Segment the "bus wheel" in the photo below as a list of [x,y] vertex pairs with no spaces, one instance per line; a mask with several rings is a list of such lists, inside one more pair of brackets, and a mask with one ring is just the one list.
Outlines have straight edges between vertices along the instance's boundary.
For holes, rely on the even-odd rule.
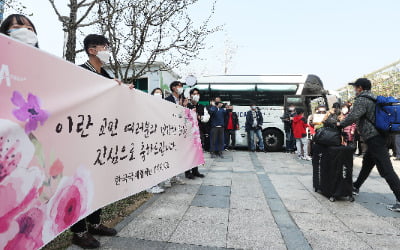
[[284,142],[284,136],[282,132],[277,129],[267,129],[263,131],[263,137],[265,146],[267,150],[267,151],[271,151],[274,152],[282,150]]

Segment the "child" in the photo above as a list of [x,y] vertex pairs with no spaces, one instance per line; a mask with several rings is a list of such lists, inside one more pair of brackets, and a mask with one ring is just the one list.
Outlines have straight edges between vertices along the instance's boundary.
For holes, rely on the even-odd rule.
[[[306,122],[304,115],[304,110],[300,108],[299,107],[296,111],[297,115],[293,117],[293,121],[292,126],[294,137],[296,140],[297,156],[298,154],[299,159],[310,161],[311,159],[308,154],[308,146],[307,148],[308,141],[306,129],[309,125]],[[301,154],[303,150],[304,154]]]

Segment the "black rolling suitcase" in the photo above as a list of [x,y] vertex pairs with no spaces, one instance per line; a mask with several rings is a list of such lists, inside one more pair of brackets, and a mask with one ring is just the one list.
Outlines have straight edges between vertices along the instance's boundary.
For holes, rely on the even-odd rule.
[[[331,201],[335,201],[338,198],[346,198],[350,201],[355,201],[352,194],[353,188],[352,178],[353,166],[353,157],[354,149],[353,147],[339,146],[330,146],[330,147],[318,145],[315,148],[315,152],[317,156],[313,158],[313,168],[317,176],[314,177],[314,189],[321,192],[324,196],[328,197]],[[315,161],[315,168],[314,166]]]
[[328,147],[320,144],[313,144],[312,147],[312,156],[313,176],[313,187],[315,192],[321,191],[320,190],[320,183],[321,175],[320,177],[321,170],[322,156],[326,154]]

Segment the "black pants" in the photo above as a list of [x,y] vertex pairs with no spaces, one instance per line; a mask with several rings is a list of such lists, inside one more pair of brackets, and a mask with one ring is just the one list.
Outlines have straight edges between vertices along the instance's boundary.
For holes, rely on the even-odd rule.
[[79,221],[72,226],[71,226],[70,230],[75,233],[79,233],[87,231],[87,222],[91,224],[100,224],[100,221],[101,209],[99,209],[97,210],[85,218]]
[[367,178],[375,165],[376,165],[380,176],[384,178],[390,187],[396,197],[397,201],[400,201],[400,182],[399,178],[395,172],[392,165],[389,154],[388,149],[386,145],[385,140],[382,136],[376,136],[366,141],[368,148],[364,156],[361,170],[359,175],[353,187],[360,188]]
[[[231,143],[231,146],[234,147],[235,147],[236,143],[236,139],[235,134],[236,136],[236,130],[228,129],[230,130],[226,129],[228,130],[225,130],[225,137],[226,143],[226,147],[229,147]],[[232,145],[231,142],[231,140],[232,141]]]
[[224,149],[224,128],[222,127],[213,127],[211,130],[210,137],[211,143],[210,148],[210,152],[222,152]]

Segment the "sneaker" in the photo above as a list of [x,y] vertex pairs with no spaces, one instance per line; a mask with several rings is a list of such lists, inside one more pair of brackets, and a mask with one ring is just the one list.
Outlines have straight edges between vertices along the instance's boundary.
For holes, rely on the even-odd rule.
[[396,202],[396,204],[392,205],[390,205],[386,208],[389,209],[390,211],[399,212],[400,212],[400,202]]
[[164,183],[164,187],[167,188],[171,188],[172,187],[171,180],[172,179],[167,179]]
[[353,195],[359,195],[359,188],[357,188],[353,186]]
[[297,155],[298,159],[302,160],[303,158],[303,156],[301,155]]
[[171,181],[172,182],[179,185],[182,185],[187,184],[180,178],[182,177],[176,176],[172,178]]
[[156,194],[157,194],[165,192],[165,190],[159,186],[157,185],[155,186],[154,186],[146,191],[149,193]]
[[96,225],[89,225],[88,228],[88,232],[93,235],[110,236],[114,236],[118,233],[117,232],[114,228],[110,228],[105,226],[102,224],[98,224]]
[[185,173],[185,177],[192,180],[196,178],[195,177],[190,171],[186,172]]
[[304,157],[302,158],[307,161],[311,161],[313,159],[309,156]]
[[74,233],[72,239],[72,243],[82,248],[87,249],[92,249],[99,248],[100,246],[100,242],[93,237],[90,233],[86,231],[87,232],[78,233]]

